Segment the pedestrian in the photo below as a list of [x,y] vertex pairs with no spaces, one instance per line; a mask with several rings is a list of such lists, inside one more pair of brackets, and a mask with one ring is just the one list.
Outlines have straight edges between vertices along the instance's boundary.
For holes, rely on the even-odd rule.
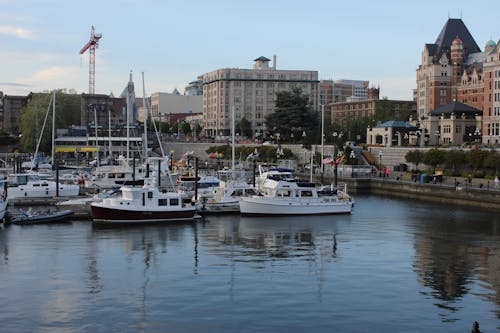
[[472,177],[469,173],[468,178],[468,183],[471,188],[472,185]]
[[481,333],[480,329],[479,328],[479,323],[476,321],[473,322],[473,326],[471,332],[472,333]]
[[500,182],[498,177],[496,174],[494,181],[495,190],[496,189],[500,188],[499,187],[499,182]]
[[390,168],[386,167],[385,172],[386,177],[389,177],[390,175]]

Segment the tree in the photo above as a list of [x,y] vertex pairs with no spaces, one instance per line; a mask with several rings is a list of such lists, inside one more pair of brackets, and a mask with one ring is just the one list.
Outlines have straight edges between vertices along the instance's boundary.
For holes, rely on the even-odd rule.
[[[33,95],[26,108],[21,113],[19,121],[19,127],[21,134],[21,146],[26,151],[34,151],[38,140],[41,134],[42,140],[40,146],[40,152],[50,153],[52,149],[51,145],[52,129],[52,114],[53,106],[49,105],[52,98],[52,93],[38,93]],[[66,94],[63,89],[56,92],[56,115],[55,128],[66,128],[74,124],[80,124],[81,104],[81,96],[74,94]],[[48,111],[49,113],[43,134],[41,133],[43,124]]]
[[249,121],[244,117],[237,123],[236,130],[240,135],[244,137],[251,138],[253,133],[252,132],[251,122]]
[[500,169],[500,154],[497,153],[492,151],[492,152],[489,153],[488,156],[484,162],[484,166],[492,170],[494,170],[494,174],[497,175]]
[[433,167],[434,171],[438,164],[441,164],[444,160],[444,155],[445,157],[444,151],[434,148],[429,150],[424,154],[423,158],[423,162],[428,165],[430,165]]
[[301,135],[305,130],[306,134],[304,138],[306,142],[314,142],[316,137],[321,136],[318,132],[318,113],[310,110],[309,105],[309,100],[308,96],[303,94],[301,89],[296,88],[291,91],[278,92],[276,96],[275,108],[275,112],[268,115],[266,119],[266,127],[273,133],[280,133],[280,138],[290,138],[292,133]]
[[479,169],[483,168],[484,162],[486,161],[488,154],[488,152],[483,150],[475,149],[471,149],[466,155],[466,159],[469,164],[475,173]]
[[414,163],[416,167],[417,171],[418,169],[418,164],[423,161],[423,158],[424,154],[422,151],[418,150],[411,150],[413,151],[408,151],[405,156],[405,160],[409,163]]
[[448,151],[445,153],[444,160],[444,164],[446,168],[451,169],[451,171],[452,175],[459,175],[458,171],[464,166],[465,162],[465,153],[461,150],[451,150],[453,151]]
[[189,135],[191,132],[191,127],[189,123],[187,122],[183,122],[181,125],[181,129],[184,135],[185,136]]

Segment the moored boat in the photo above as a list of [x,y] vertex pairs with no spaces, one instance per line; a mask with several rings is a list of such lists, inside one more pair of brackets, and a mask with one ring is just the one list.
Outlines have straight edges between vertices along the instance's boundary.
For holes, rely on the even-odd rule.
[[242,197],[254,195],[256,194],[254,188],[245,181],[241,180],[230,180],[228,181],[221,181],[219,186],[213,189],[211,193],[200,195],[197,201],[197,211],[201,214],[240,213],[240,202]]
[[147,183],[142,187],[133,187],[125,186],[121,187],[121,196],[106,198],[99,202],[95,202],[91,203],[91,216],[94,222],[105,224],[119,224],[142,223],[176,221],[190,221],[194,220],[195,210],[195,206],[190,204],[184,204],[181,195],[176,192],[161,191],[153,184]]
[[10,199],[31,198],[51,198],[56,196],[57,194],[62,197],[78,196],[80,189],[78,185],[74,184],[67,184],[61,183],[57,184],[56,181],[40,179],[38,175],[19,173],[12,174],[9,174],[7,179],[8,183],[8,191]]
[[41,223],[47,223],[62,222],[67,220],[67,218],[73,215],[73,211],[69,210],[53,211],[49,211],[43,212],[33,211],[31,207],[28,211],[20,210],[18,215],[15,216],[10,219],[10,223],[22,225],[34,224]]
[[352,209],[352,203],[347,197],[343,198],[336,195],[329,195],[319,194],[314,183],[267,179],[261,188],[261,194],[248,197],[242,197],[240,203],[240,210],[242,214],[247,216],[252,215],[318,215],[351,213]]

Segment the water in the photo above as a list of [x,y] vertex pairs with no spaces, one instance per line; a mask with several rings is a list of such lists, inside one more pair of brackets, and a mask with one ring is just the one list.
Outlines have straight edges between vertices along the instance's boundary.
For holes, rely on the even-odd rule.
[[67,224],[24,226],[11,225],[0,230],[0,332],[334,332],[469,332],[476,319],[484,332],[500,331],[500,218],[493,212],[442,206],[370,196],[357,196],[353,215],[280,218],[247,218],[236,216],[213,216],[196,223],[140,226],[121,228],[97,228],[87,221],[75,221]]

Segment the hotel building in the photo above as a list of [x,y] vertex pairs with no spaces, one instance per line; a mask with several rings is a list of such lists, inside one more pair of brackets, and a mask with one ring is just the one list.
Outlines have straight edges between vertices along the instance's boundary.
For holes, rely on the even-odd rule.
[[251,123],[253,133],[265,130],[265,120],[267,115],[274,112],[276,93],[283,91],[290,91],[295,88],[300,88],[304,94],[309,96],[309,104],[312,110],[318,110],[318,92],[319,84],[317,71],[303,70],[277,70],[276,65],[276,57],[274,56],[272,68],[269,65],[270,59],[263,57],[256,58],[253,69],[246,69],[230,68],[220,69],[201,75],[203,86],[203,126],[205,135],[212,137],[230,136],[232,123],[232,107],[235,107],[235,123],[245,118]]

